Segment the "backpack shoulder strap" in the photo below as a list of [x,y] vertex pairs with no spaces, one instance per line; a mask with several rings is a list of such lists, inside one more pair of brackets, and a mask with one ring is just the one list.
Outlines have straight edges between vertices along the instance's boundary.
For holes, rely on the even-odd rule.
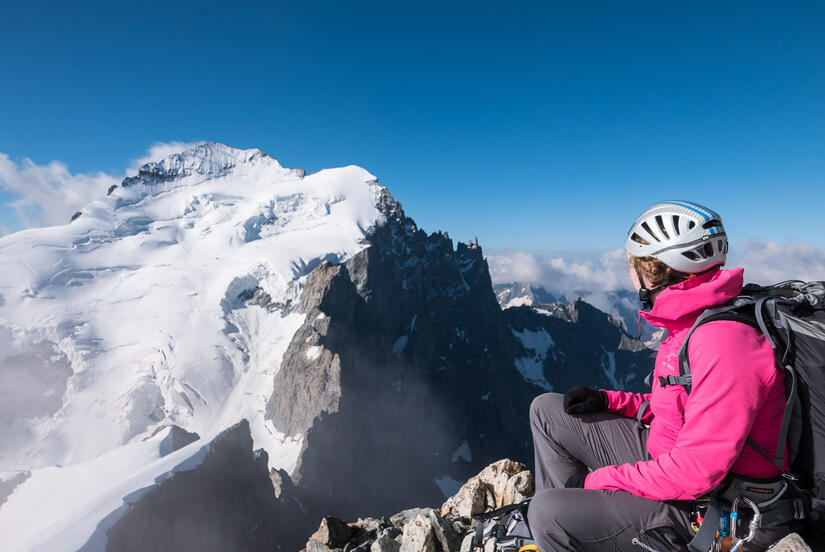
[[530,501],[529,498],[517,503],[507,505],[491,511],[472,515],[472,519],[481,521],[485,521],[501,517],[515,510],[526,509]]
[[[777,365],[790,376],[791,382],[780,428],[776,458],[771,458],[758,444],[748,437],[746,442],[761,455],[773,463],[787,478],[795,478],[783,469],[786,443],[794,404],[797,400],[798,384],[795,371],[788,361],[792,346],[790,327],[784,327],[786,335],[784,343],[780,343],[769,328],[768,323],[776,319],[776,297],[785,297],[780,288],[777,292],[771,292],[757,299],[750,297],[740,297],[732,304],[721,308],[706,311],[698,317],[681,346],[678,355],[680,376],[660,377],[661,385],[681,385],[689,395],[691,389],[692,379],[688,354],[688,345],[690,337],[697,328],[706,323],[721,320],[734,321],[749,325],[764,334],[775,353]],[[765,312],[769,315],[766,321]]]
[[723,320],[733,321],[746,324],[757,329],[761,329],[755,313],[754,302],[748,301],[747,302],[730,305],[715,309],[709,309],[699,316],[682,343],[678,355],[680,376],[674,376],[660,377],[659,380],[662,386],[671,385],[681,385],[689,395],[691,391],[692,379],[688,354],[688,345],[691,336],[699,327],[709,322]]

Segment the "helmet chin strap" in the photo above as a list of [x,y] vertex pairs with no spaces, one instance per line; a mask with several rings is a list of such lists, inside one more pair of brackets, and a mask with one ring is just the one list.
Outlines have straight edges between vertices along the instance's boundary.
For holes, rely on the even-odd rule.
[[642,275],[639,269],[636,266],[635,270],[640,283],[639,296],[643,306],[643,310],[648,311],[653,307],[653,300],[652,296],[662,290],[668,287],[671,284],[667,284],[651,289],[646,288]]

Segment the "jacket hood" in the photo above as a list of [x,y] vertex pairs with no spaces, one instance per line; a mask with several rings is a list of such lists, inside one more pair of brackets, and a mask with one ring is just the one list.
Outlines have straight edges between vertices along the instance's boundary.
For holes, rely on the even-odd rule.
[[669,287],[662,291],[656,298],[652,309],[648,312],[640,311],[640,316],[655,326],[662,327],[674,326],[674,322],[683,321],[692,324],[694,319],[703,311],[709,308],[722,305],[740,294],[743,286],[743,268],[725,270],[717,269],[704,273]]

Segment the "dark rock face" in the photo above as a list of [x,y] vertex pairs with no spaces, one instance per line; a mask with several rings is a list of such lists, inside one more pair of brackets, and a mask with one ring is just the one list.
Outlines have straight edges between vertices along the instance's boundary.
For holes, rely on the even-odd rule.
[[169,434],[162,440],[160,447],[160,455],[164,456],[173,452],[199,439],[200,437],[197,433],[189,432],[174,424],[170,429]]
[[544,375],[553,386],[554,391],[563,392],[577,384],[584,384],[591,387],[641,392],[649,390],[644,380],[653,368],[655,353],[630,337],[607,315],[582,300],[568,305],[537,305],[544,315],[529,307],[516,307],[503,311],[512,329],[517,332],[543,330],[552,337],[554,345],[544,361]]
[[[640,390],[653,362],[652,352],[629,338],[611,318],[585,303],[500,309],[480,247],[461,243],[455,249],[447,234],[422,232],[385,190],[378,203],[387,220],[369,231],[369,247],[340,264],[324,261],[309,273],[299,304],[277,304],[259,287],[240,292],[237,300],[256,303],[271,311],[301,311],[307,317],[286,350],[265,414],[288,435],[304,435],[304,446],[293,474],[267,468],[266,452],[253,453],[248,425],[243,421],[216,438],[202,463],[192,470],[177,472],[141,496],[109,530],[107,550],[280,550],[334,550],[345,528],[330,521],[325,534],[308,540],[321,517],[371,518],[376,526],[353,526],[352,539],[367,546],[374,537],[379,550],[397,550],[401,541],[437,543],[426,535],[377,518],[415,507],[439,505],[480,469],[505,456],[531,466],[533,458],[528,413],[531,398],[550,389],[561,392],[575,384]],[[421,514],[420,527],[429,526],[450,549],[458,542],[435,514]],[[169,450],[185,445],[195,436],[170,432]],[[531,377],[522,374],[528,365]]]
[[[520,377],[510,360],[518,347],[497,304],[481,250],[460,244],[455,251],[450,239],[441,233],[426,235],[387,197],[388,223],[373,229],[369,247],[339,266],[323,264],[314,270],[304,291],[301,309],[308,313],[307,322],[296,335],[286,353],[267,411],[277,427],[293,435],[309,430],[295,478],[301,488],[333,514],[347,517],[395,511],[411,505],[440,501],[444,497],[435,478],[467,479],[478,463],[485,464],[505,450],[522,457],[528,456],[527,404],[536,391]],[[466,440],[470,452],[465,458],[453,460],[454,451]]]
[[369,247],[340,265],[324,263],[310,273],[299,309],[308,316],[287,350],[266,412],[277,428],[291,435],[307,433],[294,479],[318,511],[345,518],[386,514],[422,504],[436,504],[482,467],[505,455],[531,465],[533,459],[527,409],[533,397],[547,390],[528,381],[515,369],[515,359],[531,354],[513,332],[545,328],[557,343],[554,352],[546,354],[541,369],[557,392],[578,383],[614,388],[612,378],[635,390],[653,365],[649,352],[617,351],[626,335],[606,315],[584,303],[577,303],[562,315],[548,316],[526,307],[500,311],[481,248],[460,243],[454,250],[451,239],[439,232],[429,235],[419,230],[387,192],[381,205],[388,221],[370,231]]
[[106,550],[122,552],[151,550],[162,551],[270,551],[286,542],[300,548],[300,539],[295,542],[287,532],[311,532],[314,524],[308,518],[303,525],[299,509],[288,502],[283,494],[276,500],[267,466],[267,454],[263,451],[253,451],[248,422],[243,420],[214,439],[201,464],[193,469],[175,473],[141,496],[108,531]]

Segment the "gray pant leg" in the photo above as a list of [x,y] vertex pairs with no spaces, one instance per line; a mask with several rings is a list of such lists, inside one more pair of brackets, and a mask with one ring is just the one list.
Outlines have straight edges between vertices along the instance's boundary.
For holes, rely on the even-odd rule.
[[611,413],[597,413],[575,416],[567,415],[563,409],[563,395],[549,393],[537,397],[531,405],[530,416],[535,449],[536,493],[527,513],[533,535],[541,552],[567,551],[610,552],[616,551],[643,552],[642,548],[632,545],[633,538],[638,538],[660,552],[684,550],[692,535],[689,525],[690,503],[682,501],[664,502],[645,499],[623,491],[607,491],[563,488],[566,481],[573,475],[584,475],[589,470],[605,466],[649,460],[646,448],[647,430],[638,428],[634,420]]
[[528,510],[528,522],[533,536],[541,552],[645,552],[642,548],[633,544],[633,538],[638,539],[658,552],[684,551],[693,534],[689,527],[690,502],[681,501],[663,502],[645,499],[623,491],[608,491],[572,488],[568,489],[544,489],[535,495]]
[[555,393],[547,393],[534,398],[530,408],[530,417],[534,443],[536,480],[536,489],[562,488],[571,476],[585,474],[590,470],[609,465],[632,463],[649,459],[646,444],[648,430],[638,428],[635,421],[626,417],[604,412],[573,416],[565,413],[563,407],[563,395]]

